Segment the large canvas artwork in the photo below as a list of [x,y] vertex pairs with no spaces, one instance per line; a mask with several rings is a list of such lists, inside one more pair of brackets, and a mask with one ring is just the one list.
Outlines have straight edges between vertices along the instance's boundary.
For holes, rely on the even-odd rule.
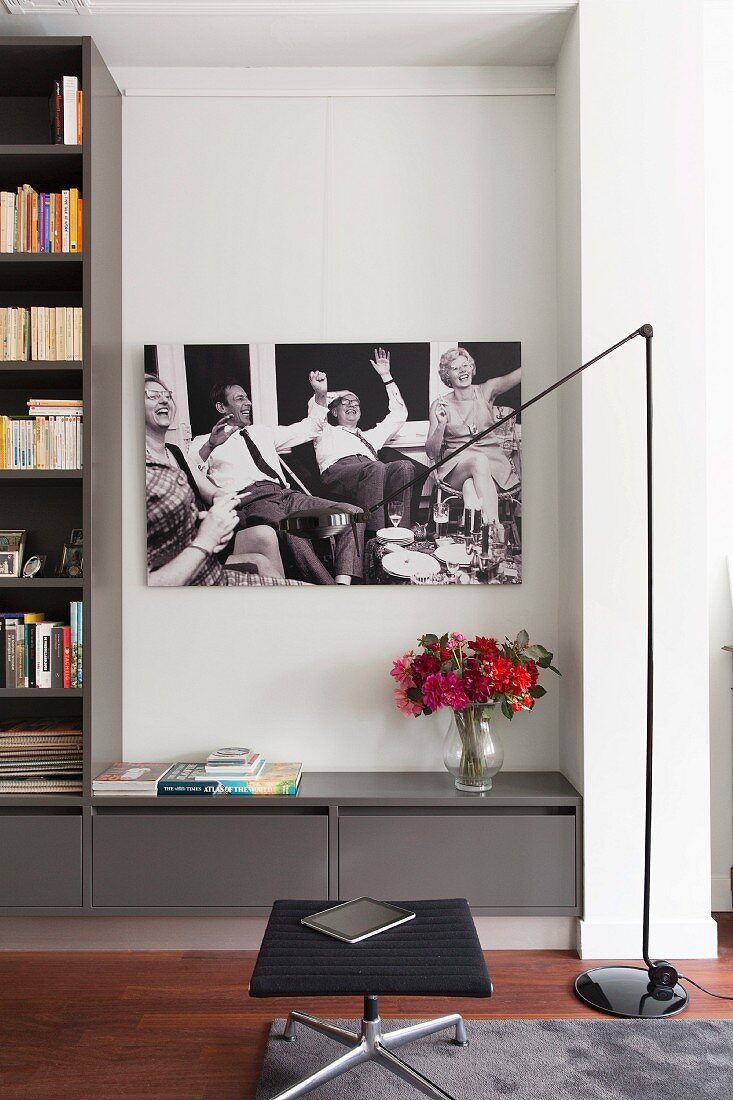
[[[145,347],[145,407],[148,582],[152,585],[295,586],[309,584],[432,585],[517,584],[522,578],[521,421],[515,417],[459,455],[453,452],[520,405],[521,345],[517,342],[456,341],[416,343],[149,345]],[[278,523],[285,515],[329,502],[369,518],[333,539],[313,542],[279,532]],[[440,458],[446,460],[438,473],[426,473]]]

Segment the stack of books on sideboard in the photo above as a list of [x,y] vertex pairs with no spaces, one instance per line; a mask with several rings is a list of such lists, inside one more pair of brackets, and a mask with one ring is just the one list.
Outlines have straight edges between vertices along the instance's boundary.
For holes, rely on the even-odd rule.
[[226,748],[217,750],[201,762],[153,763],[118,762],[111,764],[95,778],[92,785],[94,795],[127,796],[279,796],[297,794],[303,766],[298,762],[270,763],[248,748]]
[[0,469],[57,470],[78,470],[82,468],[83,448],[83,433],[82,428],[83,404],[80,399],[32,398],[27,401],[28,416],[12,416],[0,415]]

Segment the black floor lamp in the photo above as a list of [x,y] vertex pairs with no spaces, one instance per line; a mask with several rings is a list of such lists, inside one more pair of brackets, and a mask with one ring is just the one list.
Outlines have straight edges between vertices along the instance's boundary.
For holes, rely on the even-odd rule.
[[682,1011],[688,1004],[688,993],[679,983],[679,972],[666,960],[651,960],[649,955],[650,892],[653,761],[653,554],[652,351],[653,327],[646,323],[615,344],[565,376],[471,439],[416,478],[402,486],[366,513],[352,514],[333,509],[312,509],[294,513],[281,521],[279,529],[290,534],[313,539],[330,537],[363,522],[385,504],[441,467],[446,460],[467,449],[599,361],[638,336],[644,337],[646,352],[646,461],[647,515],[647,691],[643,935],[642,955],[646,967],[611,965],[584,971],[575,981],[575,992],[585,1003],[605,1013],[632,1018],[672,1016]]

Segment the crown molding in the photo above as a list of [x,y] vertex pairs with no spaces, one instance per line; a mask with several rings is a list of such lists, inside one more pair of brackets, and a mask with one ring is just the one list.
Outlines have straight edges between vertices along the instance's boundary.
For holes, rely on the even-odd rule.
[[389,15],[409,16],[434,15],[446,16],[467,15],[549,15],[566,13],[577,7],[577,0],[0,0],[10,15],[50,14],[131,15],[254,15],[274,17],[299,15],[320,16],[366,15],[370,16]]

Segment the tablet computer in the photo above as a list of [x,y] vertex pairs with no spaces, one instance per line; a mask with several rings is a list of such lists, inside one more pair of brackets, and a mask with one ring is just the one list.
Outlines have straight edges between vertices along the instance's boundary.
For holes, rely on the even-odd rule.
[[415,918],[414,912],[368,897],[360,897],[303,918],[301,923],[309,927],[348,943],[354,943]]

